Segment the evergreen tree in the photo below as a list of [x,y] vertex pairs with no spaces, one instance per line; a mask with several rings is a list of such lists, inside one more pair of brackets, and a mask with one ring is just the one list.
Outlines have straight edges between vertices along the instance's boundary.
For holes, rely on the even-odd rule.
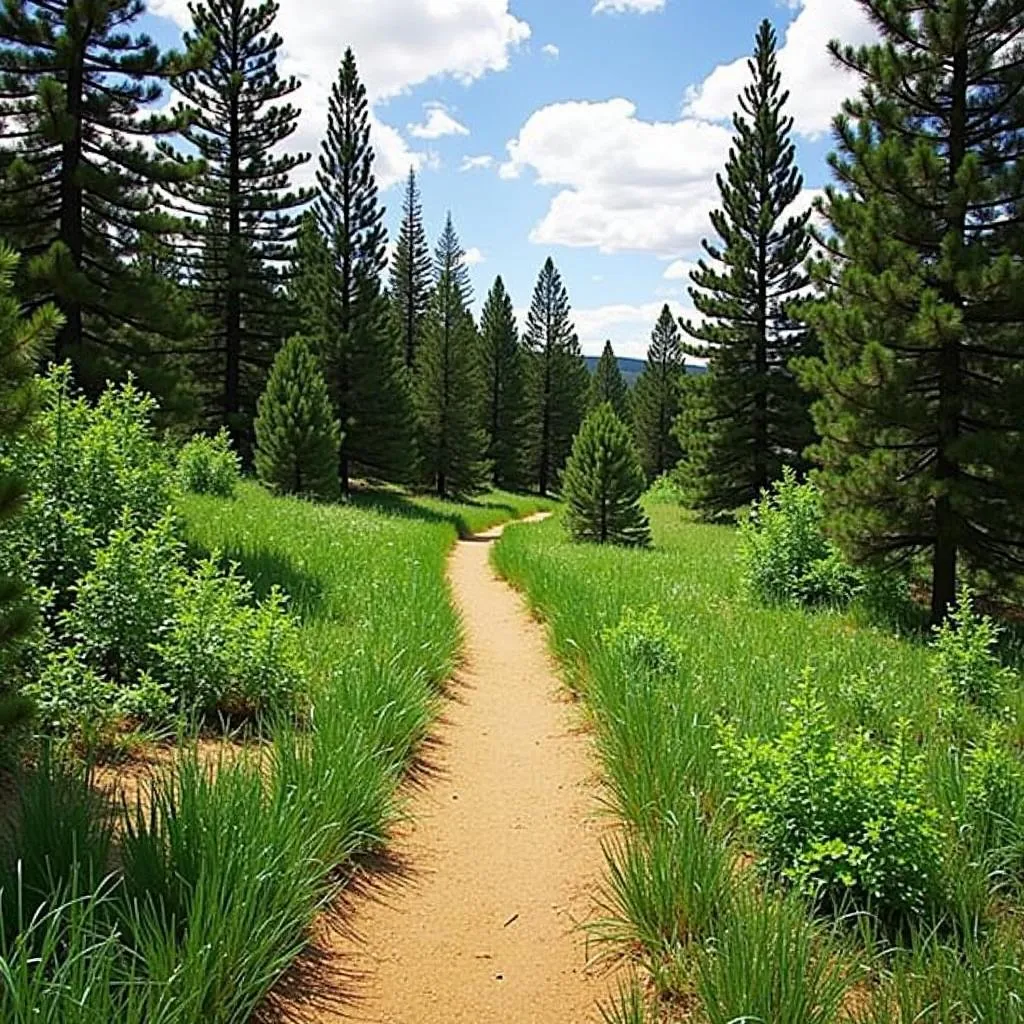
[[410,168],[403,207],[403,214],[391,269],[390,299],[393,319],[398,331],[405,363],[409,369],[414,368],[416,353],[423,336],[430,300],[432,267],[430,253],[423,222],[422,206],[414,169]]
[[500,275],[494,282],[483,309],[480,330],[487,439],[487,458],[492,468],[492,479],[496,487],[510,489],[521,485],[524,475],[523,438],[525,411],[525,364],[512,302]]
[[610,404],[618,417],[625,421],[629,418],[628,404],[629,400],[629,392],[621,373],[617,358],[614,353],[610,340],[605,345],[589,387],[588,410],[592,411],[606,402]]
[[286,342],[275,359],[264,393],[260,398],[254,427],[256,439],[255,464],[260,481],[281,493],[315,496],[324,499],[336,497],[339,488],[338,455],[341,440],[339,423],[335,420],[328,390],[317,360],[305,339],[297,335]]
[[805,366],[805,381],[822,395],[814,414],[823,439],[815,451],[829,527],[851,557],[883,564],[923,556],[931,579],[933,621],[939,624],[954,605],[962,565],[999,575],[1024,570],[1024,447],[1021,415],[1024,374],[1024,159],[1020,143],[1024,130],[1024,4],[1019,0],[933,0],[924,6],[917,0],[862,3],[881,33],[881,44],[863,49],[832,46],[833,57],[861,77],[861,96],[847,102],[834,125],[839,151],[830,161],[840,187],[829,187],[822,209],[832,229],[820,240],[829,252],[815,269],[824,296],[805,310],[822,341],[823,355]]
[[280,343],[282,304],[273,302],[282,264],[289,259],[297,221],[289,212],[309,201],[310,192],[289,190],[289,175],[310,158],[307,154],[281,154],[280,147],[295,131],[299,110],[284,100],[299,89],[299,79],[278,77],[277,61],[282,39],[272,30],[278,14],[278,3],[268,0],[253,5],[245,0],[200,0],[189,5],[194,30],[184,36],[187,47],[204,44],[212,50],[208,62],[177,79],[173,84],[189,105],[178,110],[187,120],[184,135],[206,163],[207,172],[199,187],[190,184],[171,191],[206,220],[207,229],[221,232],[217,248],[200,246],[189,253],[193,267],[208,259],[216,260],[201,279],[217,281],[201,293],[201,307],[212,324],[210,369],[217,379],[216,414],[231,429],[237,443],[248,435],[258,389],[245,389],[245,369],[258,382],[264,377],[271,355]]
[[476,354],[477,338],[470,311],[471,289],[463,252],[449,215],[435,255],[435,286],[425,335],[417,355],[415,393],[422,464],[441,498],[454,494],[465,494],[481,488],[488,470],[484,458],[486,436],[483,429],[480,402],[483,393]]
[[531,476],[541,494],[546,494],[554,486],[571,450],[573,439],[581,424],[589,385],[589,377],[571,318],[571,310],[566,290],[552,260],[548,258],[539,276],[528,317],[525,341],[530,357],[528,419],[532,468]]
[[640,504],[646,485],[644,473],[628,429],[615,413],[610,403],[604,403],[586,418],[576,438],[564,473],[563,496],[567,506],[566,523],[573,540],[647,547],[650,543],[649,522]]
[[327,133],[322,145],[317,178],[320,191],[315,213],[329,245],[334,263],[330,290],[329,329],[324,345],[323,358],[332,395],[344,434],[340,458],[340,482],[347,493],[353,469],[384,479],[402,481],[410,476],[414,462],[414,423],[407,379],[380,280],[385,267],[386,234],[373,169],[375,155],[370,142],[369,107],[365,88],[360,80],[351,48],[345,54],[330,97]]
[[[33,374],[41,350],[51,342],[61,325],[60,315],[52,305],[44,305],[26,319],[14,294],[13,283],[18,261],[16,254],[5,245],[0,245],[0,439],[5,445],[25,431],[36,409],[37,391]],[[8,659],[31,628],[35,615],[27,601],[24,583],[12,575],[11,551],[3,551],[4,569],[0,577],[0,729],[0,735],[26,718],[31,711],[31,704],[8,688]],[[0,523],[7,524],[21,511],[26,494],[26,483],[16,472],[7,469],[0,472]]]
[[308,211],[301,220],[288,278],[288,297],[296,330],[306,338],[315,354],[326,363],[328,352],[328,341],[334,328],[332,313],[336,305],[337,272],[328,242],[321,230],[316,216]]
[[683,453],[674,429],[682,407],[683,391],[687,383],[684,352],[678,323],[666,303],[653,331],[645,366],[633,390],[632,405],[633,427],[642,464],[649,482],[675,469]]
[[129,28],[144,12],[143,0],[10,0],[0,7],[0,122],[5,124],[5,142],[17,149],[0,188],[0,231],[26,255],[27,293],[34,303],[52,299],[63,314],[63,325],[54,342],[56,360],[70,359],[87,379],[92,358],[121,353],[114,332],[125,325],[175,340],[182,325],[165,315],[155,294],[132,272],[131,259],[145,234],[168,234],[181,228],[178,221],[162,212],[154,187],[192,180],[202,168],[198,161],[177,161],[153,153],[142,140],[158,140],[180,132],[186,120],[182,111],[169,116],[145,111],[162,96],[163,82],[188,69],[201,54],[163,54],[147,35],[132,35]]
[[777,68],[777,36],[767,20],[758,31],[755,55],[749,66],[752,79],[739,98],[740,110],[734,118],[736,137],[724,175],[717,178],[723,206],[711,218],[721,244],[703,243],[712,264],[702,258],[692,275],[694,304],[707,320],[684,323],[684,330],[699,343],[685,348],[689,354],[708,358],[707,409],[699,461],[689,465],[694,505],[707,516],[721,515],[753,501],[789,465],[804,471],[803,451],[814,439],[808,399],[800,389],[790,365],[792,358],[808,354],[812,335],[792,317],[791,304],[809,282],[803,268],[811,247],[807,226],[811,211],[787,217],[804,184],[795,164],[795,149],[791,139],[792,119],[784,114],[788,100]]

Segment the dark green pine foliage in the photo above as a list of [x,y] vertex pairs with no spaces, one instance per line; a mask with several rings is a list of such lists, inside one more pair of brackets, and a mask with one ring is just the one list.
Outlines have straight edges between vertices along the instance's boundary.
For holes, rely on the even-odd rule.
[[610,403],[604,403],[587,416],[576,438],[564,473],[562,495],[566,505],[566,525],[573,540],[634,546],[649,546],[651,537],[648,519],[639,502],[646,488],[646,480],[628,428],[615,413]]
[[593,411],[607,401],[618,416],[625,421],[629,419],[629,392],[621,373],[617,359],[609,339],[605,345],[589,387],[588,410]]
[[749,65],[752,79],[739,98],[739,111],[734,118],[736,136],[724,175],[717,178],[723,206],[711,218],[720,242],[703,244],[710,261],[702,259],[692,276],[691,296],[704,321],[684,323],[684,330],[699,343],[685,347],[688,354],[708,358],[707,404],[703,418],[703,435],[685,469],[692,502],[706,516],[715,517],[752,502],[788,466],[805,471],[804,451],[814,438],[808,398],[799,388],[790,360],[810,353],[811,333],[792,316],[792,301],[809,283],[804,267],[811,246],[807,226],[811,211],[793,216],[787,214],[804,186],[795,164],[795,150],[791,141],[792,119],[784,114],[789,95],[782,90],[776,55],[777,35],[767,20],[758,31],[755,55]]
[[339,425],[335,419],[329,393],[317,359],[305,338],[297,335],[286,342],[276,357],[264,392],[258,401],[258,413],[254,426],[256,439],[255,464],[260,481],[281,493],[313,496],[328,500],[337,496],[339,488],[338,455],[341,439]]
[[495,281],[484,305],[480,326],[481,367],[483,376],[485,425],[488,443],[486,453],[495,486],[512,490],[523,484],[526,468],[524,454],[524,436],[526,405],[525,356],[520,343],[512,301],[500,276]]
[[218,231],[217,246],[195,246],[188,255],[200,282],[205,282],[199,305],[211,323],[211,350],[203,363],[204,374],[211,378],[213,415],[230,429],[239,447],[246,447],[257,396],[286,326],[279,321],[285,307],[274,299],[282,269],[290,257],[297,221],[291,212],[312,198],[308,190],[290,190],[289,175],[309,159],[308,154],[283,154],[280,147],[295,131],[299,110],[285,100],[300,88],[297,78],[281,79],[276,66],[283,39],[273,31],[279,5],[271,0],[253,4],[245,0],[202,0],[189,6],[194,28],[184,36],[186,46],[206,45],[211,50],[208,63],[179,77],[173,85],[189,105],[178,110],[188,120],[183,135],[205,161],[207,172],[200,184],[171,189],[173,193],[204,221],[208,231]]
[[569,299],[560,275],[549,257],[538,278],[528,316],[525,343],[528,353],[528,438],[531,455],[531,481],[543,495],[557,486],[560,473],[571,450],[574,437],[583,419],[589,385],[589,376],[572,320]]
[[435,255],[435,285],[424,338],[418,352],[415,373],[415,393],[420,455],[423,471],[430,479],[440,497],[473,493],[486,483],[487,467],[485,460],[486,436],[482,426],[481,398],[483,394],[479,372],[476,331],[469,308],[471,289],[463,252],[449,215]]
[[675,431],[676,422],[680,415],[687,378],[681,334],[678,323],[666,303],[653,331],[645,365],[631,396],[633,426],[642,465],[649,482],[674,470],[683,453]]
[[199,55],[162,54],[149,37],[129,30],[144,11],[142,0],[10,0],[0,7],[0,113],[5,145],[17,151],[0,188],[0,232],[28,257],[26,295],[35,303],[53,299],[65,321],[54,342],[54,358],[73,361],[82,383],[99,386],[107,367],[96,368],[96,361],[116,357],[130,361],[131,351],[122,351],[116,334],[125,326],[175,341],[191,326],[164,315],[158,291],[154,292],[132,272],[131,260],[145,234],[172,234],[181,224],[163,211],[155,186],[190,181],[202,169],[197,161],[176,161],[154,153],[144,143],[177,134],[184,124],[183,114],[164,115],[145,110],[161,98],[165,81],[186,70]]
[[315,209],[320,228],[328,243],[334,264],[329,289],[331,301],[329,325],[322,356],[331,393],[344,433],[339,464],[342,488],[347,492],[353,471],[384,480],[406,481],[415,466],[414,420],[408,383],[381,280],[386,264],[386,234],[373,167],[375,156],[370,139],[369,107],[365,87],[361,82],[351,48],[345,54],[330,97],[327,132],[321,148],[317,177],[320,193]]
[[[0,444],[6,445],[25,431],[36,409],[37,391],[33,375],[41,352],[52,340],[61,326],[61,316],[51,304],[40,307],[30,316],[25,318],[12,288],[19,257],[5,245],[0,245]],[[27,600],[24,583],[11,575],[10,552],[3,552],[4,567],[0,577],[0,736],[31,714],[31,703],[9,689],[9,661],[32,626],[35,616]],[[0,524],[6,524],[21,511],[26,494],[26,483],[16,472],[0,469]]]
[[326,362],[328,341],[335,326],[332,316],[336,303],[334,292],[337,286],[337,273],[330,246],[313,211],[307,211],[301,220],[288,276],[287,293],[296,333],[302,334],[308,341],[315,354]]
[[404,200],[401,224],[390,271],[390,299],[393,321],[398,334],[405,364],[411,370],[415,364],[416,352],[422,340],[429,308],[432,282],[432,263],[423,221],[422,206],[414,169],[410,168]]
[[1024,154],[1024,0],[935,0],[862,3],[882,33],[881,45],[857,50],[834,45],[833,56],[862,79],[861,95],[849,101],[834,126],[839,152],[830,160],[839,186],[830,188],[821,207],[831,228],[821,240],[829,251],[814,273],[825,296],[805,310],[823,345],[823,356],[805,366],[805,381],[822,396],[814,412],[823,439],[815,451],[830,529],[854,559],[883,563],[921,558],[931,579],[933,621],[943,621],[955,600],[959,572],[966,566],[996,577],[1024,570],[1024,263]]

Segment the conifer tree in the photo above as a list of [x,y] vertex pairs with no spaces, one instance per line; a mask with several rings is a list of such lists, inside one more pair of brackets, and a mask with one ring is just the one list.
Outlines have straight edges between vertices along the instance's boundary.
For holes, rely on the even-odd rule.
[[931,0],[892,0],[862,4],[882,34],[880,45],[859,49],[834,44],[833,57],[860,77],[863,89],[834,122],[839,151],[830,161],[839,186],[829,188],[822,209],[831,229],[820,241],[829,251],[814,273],[824,296],[804,310],[823,344],[823,356],[805,365],[805,380],[822,396],[814,412],[823,439],[815,452],[829,527],[854,559],[885,564],[921,558],[931,579],[932,619],[939,624],[954,606],[961,567],[985,570],[993,576],[1024,570],[1024,443],[1021,432],[1024,385],[1024,220],[1024,160],[1020,143],[1024,130],[1023,3],[1019,0]]
[[158,298],[132,273],[131,258],[145,234],[168,234],[180,228],[180,222],[164,213],[154,187],[191,180],[202,170],[197,160],[176,161],[153,153],[142,141],[164,139],[182,130],[186,115],[145,112],[162,96],[163,83],[192,66],[201,54],[163,54],[147,35],[130,33],[131,26],[144,12],[143,0],[45,0],[11,0],[0,7],[0,123],[4,123],[5,142],[17,149],[0,188],[0,231],[26,255],[27,293],[34,303],[53,299],[63,315],[63,324],[54,342],[54,356],[87,373],[91,358],[120,353],[114,332],[125,325],[175,340],[182,325],[163,314]]
[[410,167],[403,207],[403,213],[390,274],[390,299],[393,317],[400,339],[400,346],[406,366],[411,370],[415,364],[416,351],[422,339],[430,302],[432,263],[423,222],[422,206],[414,169]]
[[500,276],[495,281],[484,305],[480,327],[482,372],[485,391],[485,423],[488,441],[486,453],[495,486],[508,489],[515,488],[522,483],[525,469],[523,452],[525,407],[525,361],[519,338],[512,301]]
[[589,385],[588,410],[592,411],[606,402],[610,404],[618,417],[624,421],[629,419],[629,394],[610,341],[607,340]]
[[720,244],[704,241],[706,255],[692,275],[691,295],[704,322],[684,322],[684,331],[699,343],[685,347],[689,354],[708,359],[707,405],[704,436],[694,448],[700,460],[688,466],[693,504],[712,518],[752,502],[789,464],[800,471],[806,468],[802,453],[814,438],[808,399],[801,390],[789,363],[796,357],[808,355],[812,335],[792,316],[791,303],[809,283],[804,268],[811,244],[807,228],[810,212],[788,214],[803,189],[802,177],[795,165],[795,149],[791,140],[792,118],[784,114],[788,100],[777,66],[777,35],[767,19],[759,29],[754,57],[749,63],[752,80],[739,97],[739,111],[734,118],[736,136],[724,174],[717,178],[723,206],[711,216]]
[[423,468],[441,498],[479,490],[485,480],[487,469],[484,457],[487,439],[482,426],[481,398],[483,393],[478,367],[476,331],[469,308],[471,289],[463,252],[449,215],[435,255],[435,285],[425,335],[417,356],[415,379],[415,394],[419,436],[419,450]]
[[557,483],[558,477],[571,450],[573,439],[582,421],[589,387],[589,377],[573,324],[568,296],[560,275],[549,257],[538,278],[528,316],[525,344],[530,356],[528,416],[530,448],[532,455],[531,477],[541,494],[547,494]]
[[339,424],[335,420],[328,390],[316,357],[303,337],[296,335],[286,342],[276,357],[264,392],[260,398],[254,428],[256,439],[255,464],[261,482],[281,493],[313,496],[328,500],[337,496],[339,487],[338,468],[338,453],[341,441]]
[[644,474],[627,427],[615,414],[610,403],[604,403],[586,418],[576,438],[564,473],[563,496],[566,503],[566,525],[574,540],[647,547],[650,543],[649,522],[640,504],[646,485]]
[[328,341],[334,326],[332,312],[336,306],[337,272],[329,245],[314,214],[308,210],[301,219],[288,277],[288,297],[297,333],[303,335],[318,358],[326,362]]
[[341,486],[347,492],[353,469],[384,480],[408,480],[414,465],[414,422],[408,382],[380,280],[385,267],[386,232],[373,169],[375,155],[370,140],[369,107],[365,87],[361,82],[351,48],[345,54],[330,97],[327,133],[322,144],[317,176],[320,192],[315,210],[320,227],[330,247],[334,265],[330,293],[330,329],[324,341],[323,359],[332,396],[344,433],[340,458]]
[[682,450],[674,430],[682,405],[683,390],[686,385],[686,368],[679,325],[666,303],[653,331],[645,365],[632,393],[632,408],[633,426],[642,465],[649,481],[674,470],[682,455]]
[[207,45],[211,57],[204,65],[179,77],[173,85],[189,105],[178,110],[187,121],[183,134],[206,163],[206,175],[200,183],[171,190],[222,236],[214,252],[202,245],[189,252],[193,268],[207,259],[217,260],[199,280],[217,279],[217,287],[206,287],[198,298],[211,326],[210,369],[217,379],[216,412],[238,440],[249,431],[258,389],[245,393],[246,376],[262,379],[285,326],[280,321],[281,304],[266,300],[277,289],[282,265],[289,259],[298,220],[289,212],[309,201],[308,190],[290,190],[289,177],[310,155],[281,153],[280,147],[294,132],[300,111],[285,100],[299,89],[298,78],[281,79],[276,66],[282,39],[272,30],[279,11],[275,0],[252,4],[244,0],[199,0],[189,5],[194,27],[184,37],[186,46]]

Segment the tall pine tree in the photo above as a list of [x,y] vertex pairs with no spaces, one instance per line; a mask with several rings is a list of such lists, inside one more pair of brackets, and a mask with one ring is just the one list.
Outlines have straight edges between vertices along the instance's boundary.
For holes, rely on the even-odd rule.
[[324,341],[323,360],[344,435],[339,463],[342,488],[347,491],[353,470],[386,480],[407,480],[414,464],[414,427],[410,393],[381,282],[386,263],[386,233],[373,170],[375,155],[370,140],[369,107],[365,87],[360,80],[351,48],[344,55],[330,98],[327,132],[322,144],[317,177],[320,193],[315,210],[334,262],[330,292],[330,329]]
[[519,338],[512,301],[500,276],[495,281],[484,305],[480,327],[481,361],[485,403],[485,426],[488,442],[486,455],[491,467],[493,483],[498,487],[510,489],[522,484],[525,469],[523,451],[525,412],[525,361]]
[[788,99],[777,67],[777,34],[766,19],[758,31],[754,58],[748,63],[752,79],[739,98],[739,110],[734,119],[736,138],[723,176],[718,179],[722,207],[711,216],[721,243],[703,243],[710,262],[702,259],[692,276],[691,296],[704,321],[684,323],[684,330],[699,343],[686,348],[691,355],[707,358],[710,377],[706,385],[705,435],[693,450],[697,458],[687,466],[694,505],[710,518],[751,502],[789,465],[804,470],[803,452],[814,437],[808,401],[789,366],[793,358],[809,354],[810,334],[792,315],[791,302],[809,283],[804,267],[811,246],[807,228],[810,212],[788,215],[803,186],[791,140],[792,119],[784,114]]
[[686,385],[686,368],[679,325],[666,303],[653,331],[645,365],[632,393],[632,412],[634,432],[643,468],[649,481],[674,470],[682,455],[682,450],[674,430],[682,405],[683,390]]
[[531,455],[531,478],[541,494],[546,494],[557,485],[559,475],[571,450],[573,439],[583,419],[589,383],[589,377],[571,318],[571,310],[566,289],[552,259],[548,258],[539,275],[528,316],[525,343],[529,353],[528,430]]
[[298,220],[289,212],[309,202],[309,191],[289,189],[289,174],[309,159],[308,154],[281,154],[280,147],[294,132],[300,111],[285,100],[299,89],[299,80],[279,77],[276,60],[283,40],[273,31],[279,4],[269,0],[254,5],[244,0],[202,0],[189,6],[194,28],[184,36],[187,47],[204,43],[211,51],[209,62],[175,80],[175,88],[187,101],[185,137],[205,161],[207,172],[201,183],[172,189],[173,193],[220,235],[217,247],[198,246],[189,253],[194,267],[208,259],[216,260],[198,278],[208,283],[201,296],[201,307],[211,324],[211,349],[206,369],[216,380],[214,408],[218,419],[228,425],[238,443],[248,439],[259,387],[245,387],[248,377],[259,385],[281,340],[283,304],[273,302],[283,264],[289,259]]
[[155,154],[144,143],[178,134],[186,117],[146,111],[162,97],[163,83],[192,66],[201,54],[163,54],[148,36],[129,31],[144,11],[142,0],[11,0],[0,7],[0,116],[6,143],[16,149],[0,189],[0,231],[27,256],[27,294],[34,304],[53,299],[64,320],[53,347],[56,360],[70,359],[86,383],[99,383],[94,361],[113,356],[130,359],[116,335],[125,326],[180,342],[183,325],[160,309],[160,291],[153,292],[132,270],[131,259],[145,234],[171,234],[181,223],[163,212],[156,186],[191,180],[202,168],[196,160],[177,161]]
[[470,493],[481,488],[486,478],[485,451],[487,440],[482,424],[481,400],[483,393],[479,372],[476,331],[469,309],[471,290],[464,254],[449,215],[435,255],[435,285],[424,338],[417,354],[415,394],[422,466],[440,497]]
[[823,343],[823,356],[805,366],[806,381],[822,395],[814,410],[823,439],[816,451],[828,522],[845,549],[856,559],[885,563],[922,557],[931,580],[933,622],[942,622],[955,602],[959,572],[964,565],[999,575],[1024,570],[1024,444],[1021,414],[1024,387],[1024,162],[1020,141],[1024,135],[1024,2],[1020,0],[874,0],[861,3],[883,37],[879,45],[860,49],[833,45],[833,57],[861,77],[861,96],[846,103],[834,126],[839,152],[830,160],[839,185],[828,189],[822,208],[832,230],[820,240],[829,252],[815,269],[824,297],[805,310]]
[[403,213],[390,273],[390,297],[393,319],[400,338],[400,345],[406,365],[410,370],[414,367],[416,352],[422,340],[430,302],[432,267],[430,253],[423,222],[422,206],[414,169],[410,168],[403,205]]
[[611,405],[616,415],[625,422],[629,417],[628,407],[629,393],[612,346],[610,340],[607,340],[589,385],[588,410],[593,411],[606,402]]

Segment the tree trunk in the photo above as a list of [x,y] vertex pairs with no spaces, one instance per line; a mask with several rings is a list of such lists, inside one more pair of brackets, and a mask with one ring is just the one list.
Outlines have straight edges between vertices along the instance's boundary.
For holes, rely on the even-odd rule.
[[225,371],[223,400],[225,421],[237,451],[244,450],[241,425],[239,421],[240,401],[241,299],[244,257],[241,244],[239,122],[237,92],[230,99],[228,191],[227,282],[225,301]]

